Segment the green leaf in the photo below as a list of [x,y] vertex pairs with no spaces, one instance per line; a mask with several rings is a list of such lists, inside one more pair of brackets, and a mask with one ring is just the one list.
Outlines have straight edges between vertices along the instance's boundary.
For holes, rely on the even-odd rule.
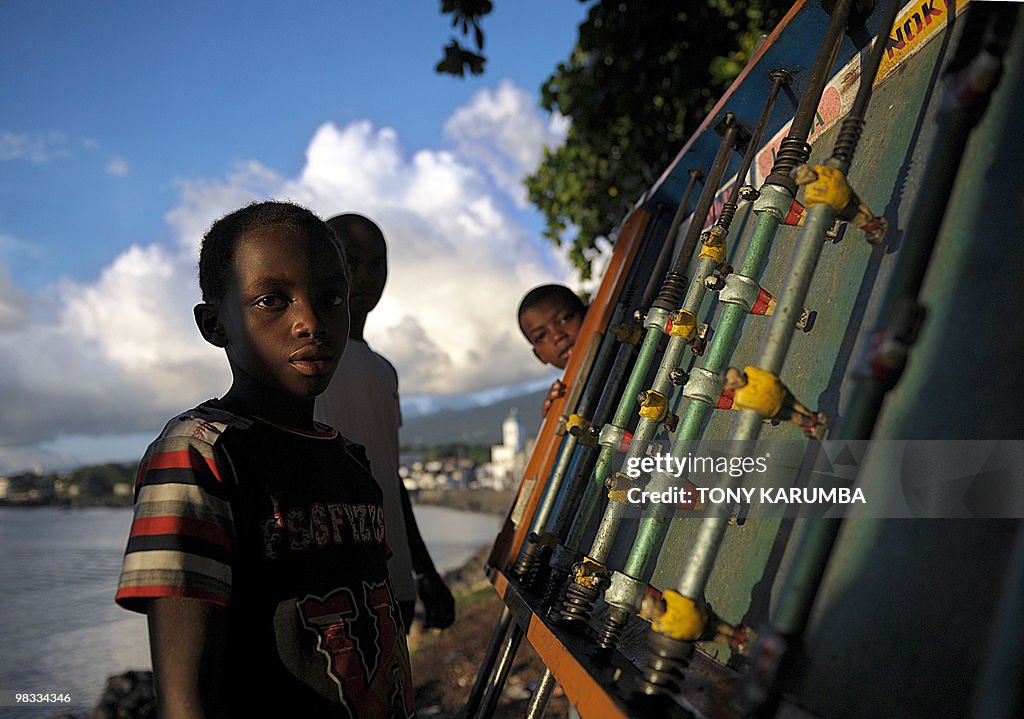
[[444,57],[435,67],[436,72],[460,77],[464,77],[464,72],[462,58],[462,53],[461,49],[456,41],[452,40],[444,49]]

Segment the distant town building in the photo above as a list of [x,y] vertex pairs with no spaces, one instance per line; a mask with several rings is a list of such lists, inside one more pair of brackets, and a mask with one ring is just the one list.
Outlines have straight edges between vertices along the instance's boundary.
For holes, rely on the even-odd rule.
[[522,475],[526,463],[525,440],[522,425],[518,417],[517,408],[512,408],[509,415],[502,423],[502,433],[503,441],[501,445],[494,445],[491,449],[491,462],[489,466],[489,483],[495,489],[506,489],[514,487]]
[[509,416],[504,420],[502,426],[503,446],[514,449],[516,453],[523,453],[525,449],[524,436],[522,425],[518,417],[518,408],[512,407]]
[[512,408],[509,415],[502,421],[502,444],[491,446],[491,461],[480,465],[471,459],[464,457],[449,457],[442,459],[425,459],[412,453],[404,455],[401,459],[399,475],[410,494],[420,490],[440,490],[456,488],[484,488],[503,489],[514,488],[521,478],[534,440],[526,438],[516,408]]

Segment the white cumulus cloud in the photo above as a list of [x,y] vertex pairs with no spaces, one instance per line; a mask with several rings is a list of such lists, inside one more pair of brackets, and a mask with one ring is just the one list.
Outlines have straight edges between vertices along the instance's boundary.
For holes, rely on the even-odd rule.
[[[170,414],[225,391],[231,379],[222,352],[204,344],[193,326],[191,308],[199,299],[195,267],[199,241],[212,220],[254,199],[292,199],[327,217],[340,212],[359,212],[377,220],[389,241],[390,275],[383,299],[368,321],[366,336],[398,369],[404,395],[466,393],[544,376],[548,371],[533,359],[516,326],[514,312],[522,293],[539,282],[571,281],[569,263],[519,224],[516,207],[524,200],[518,181],[539,163],[542,145],[559,141],[557,126],[544,120],[527,93],[507,82],[492,90],[483,90],[453,114],[445,129],[450,148],[404,153],[396,130],[357,120],[342,127],[326,121],[308,141],[304,166],[295,177],[281,176],[254,159],[241,162],[227,177],[179,180],[180,200],[165,216],[175,242],[127,247],[93,282],[60,281],[42,297],[31,297],[0,273],[0,472],[28,446],[61,436],[156,431]],[[31,304],[52,309],[28,326],[20,321]]]
[[28,323],[33,309],[33,297],[19,288],[13,281],[8,270],[4,265],[0,264],[0,332],[22,328]]
[[568,126],[567,120],[558,114],[545,121],[534,109],[536,103],[533,97],[508,80],[501,82],[496,90],[485,89],[478,92],[467,105],[455,111],[445,125],[445,133],[456,145],[460,155],[483,167],[501,189],[512,196],[521,208],[527,205],[527,196],[521,180],[539,165],[544,147],[558,148],[564,141]]

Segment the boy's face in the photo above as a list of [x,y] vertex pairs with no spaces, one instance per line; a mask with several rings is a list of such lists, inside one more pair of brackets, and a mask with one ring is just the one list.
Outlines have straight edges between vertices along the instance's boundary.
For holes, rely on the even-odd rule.
[[351,278],[350,305],[352,314],[367,314],[379,303],[387,278],[387,248],[382,236],[361,224],[353,224],[344,234],[343,244],[349,262]]
[[569,307],[559,297],[547,297],[536,303],[524,311],[519,318],[521,328],[532,345],[535,356],[543,362],[564,370],[570,358],[573,346],[582,323],[583,317],[578,311]]
[[295,398],[312,398],[326,389],[345,347],[349,330],[348,291],[341,256],[336,246],[321,239],[311,239],[304,230],[285,226],[270,226],[248,232],[237,240],[232,274],[224,298],[214,305],[214,312],[223,336],[214,342],[200,324],[208,340],[225,348],[235,378],[233,388],[240,387],[251,396],[280,399],[281,394]]

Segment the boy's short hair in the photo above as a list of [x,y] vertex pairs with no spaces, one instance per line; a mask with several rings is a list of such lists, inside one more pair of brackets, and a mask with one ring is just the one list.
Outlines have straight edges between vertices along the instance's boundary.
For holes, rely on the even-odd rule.
[[[521,319],[524,313],[532,307],[547,299],[552,298],[560,300],[568,309],[574,310],[580,314],[585,314],[586,308],[579,296],[566,286],[558,284],[545,284],[534,288],[527,292],[522,299],[517,310],[517,319]],[[523,326],[519,321],[521,332]]]
[[353,227],[361,227],[368,232],[373,234],[386,244],[386,240],[384,236],[383,232],[376,222],[365,216],[357,213],[343,213],[334,216],[326,220],[326,224],[334,231],[343,246],[346,233]]
[[327,224],[311,211],[294,203],[274,201],[252,202],[214,222],[202,239],[199,262],[199,283],[203,301],[208,303],[223,299],[227,289],[238,239],[251,231],[270,226],[285,226],[305,231],[311,238],[329,242],[339,249],[346,280],[349,280],[349,270],[344,251],[334,232]]

